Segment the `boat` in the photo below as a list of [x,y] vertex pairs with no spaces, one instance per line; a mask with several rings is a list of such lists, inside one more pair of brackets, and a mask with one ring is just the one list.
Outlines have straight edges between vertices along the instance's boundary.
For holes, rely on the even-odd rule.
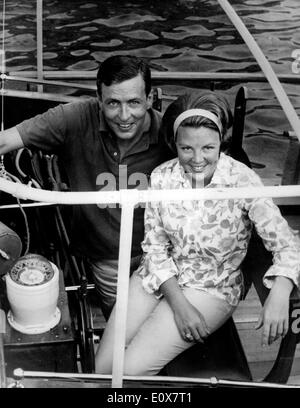
[[[1,209],[4,237],[20,238],[25,249],[42,256],[57,266],[60,272],[58,303],[61,315],[60,322],[49,330],[39,334],[21,333],[6,322],[10,307],[4,282],[0,286],[2,314],[0,320],[0,387],[61,388],[105,388],[109,387],[168,388],[208,388],[212,387],[253,388],[298,388],[297,384],[289,381],[292,372],[300,375],[300,354],[298,345],[300,341],[300,299],[296,293],[292,294],[290,302],[290,328],[286,337],[276,346],[270,359],[256,361],[251,364],[242,340],[243,330],[249,338],[249,326],[254,322],[241,313],[229,321],[209,338],[208,344],[194,346],[167,365],[157,377],[131,377],[123,375],[124,337],[128,280],[128,255],[131,245],[127,230],[120,235],[120,262],[123,266],[118,283],[117,309],[119,309],[113,374],[109,376],[95,374],[94,359],[94,350],[101,337],[105,324],[103,317],[97,311],[94,286],[82,260],[71,255],[68,247],[69,233],[70,205],[78,203],[113,202],[122,203],[122,222],[131,225],[134,203],[151,199],[147,192],[136,195],[136,191],[128,190],[125,195],[119,192],[84,194],[69,192],[68,183],[61,164],[56,156],[23,150],[4,156],[4,165],[7,178],[0,179]],[[2,122],[8,128],[26,119],[57,105],[90,96],[95,90],[95,72],[40,72],[35,73],[29,72],[2,74]],[[172,97],[163,93],[160,87],[161,83],[208,84],[212,90],[216,81],[236,82],[242,84],[236,95],[231,145],[227,147],[229,154],[249,165],[250,161],[243,148],[243,131],[246,118],[247,90],[245,83],[275,80],[264,64],[263,74],[229,73],[154,72],[154,107],[163,112]],[[242,192],[250,197],[266,194],[273,197],[294,230],[300,230],[299,153],[299,121],[277,82],[300,83],[300,79],[292,75],[285,75],[275,79],[276,92],[290,121],[292,129],[285,129],[290,145],[281,187],[268,186],[259,191]],[[241,312],[247,303],[247,297],[256,291],[256,296],[263,305],[267,295],[266,289],[262,287],[261,278],[271,261],[270,257],[254,234],[244,267],[245,275],[251,278],[253,285],[239,308]],[[81,92],[80,96],[58,93],[39,92],[32,88],[41,87],[71,88]],[[5,273],[12,268],[12,261],[3,259],[0,270]],[[10,84],[25,84],[26,90],[11,89],[6,85]],[[217,199],[225,195],[225,191],[209,192]],[[20,247],[16,247],[14,262],[22,257]],[[227,1],[220,1],[228,10]],[[232,195],[240,193],[231,190]],[[254,368],[258,372],[253,376]]]

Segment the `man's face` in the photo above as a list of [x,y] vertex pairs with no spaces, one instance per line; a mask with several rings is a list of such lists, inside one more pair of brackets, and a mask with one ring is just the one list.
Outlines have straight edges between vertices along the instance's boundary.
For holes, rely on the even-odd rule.
[[128,140],[141,135],[145,129],[147,109],[151,108],[151,95],[146,96],[145,89],[145,83],[141,75],[139,75],[131,79],[118,83],[112,84],[109,86],[101,85],[102,94],[99,98],[101,107],[107,123],[110,128],[117,137],[124,140]]

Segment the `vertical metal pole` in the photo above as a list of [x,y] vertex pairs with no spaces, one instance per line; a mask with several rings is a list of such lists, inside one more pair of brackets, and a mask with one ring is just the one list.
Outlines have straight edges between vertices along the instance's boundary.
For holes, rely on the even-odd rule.
[[[37,78],[41,80],[43,79],[43,0],[37,0],[36,7],[36,31],[37,41]],[[43,92],[43,85],[38,85],[38,92]]]
[[124,358],[127,314],[129,278],[131,255],[132,234],[134,209],[134,202],[125,201],[122,205],[121,221],[120,242],[119,253],[118,276],[117,289],[116,310],[114,339],[113,356],[112,379],[112,388],[121,388],[123,384]]
[[[5,78],[6,69],[5,65],[6,61],[5,60],[5,19],[6,5],[5,0],[3,0],[2,17],[2,47],[0,55],[1,59],[1,127],[0,131],[3,132],[4,130],[4,98]],[[4,165],[4,155],[0,155],[0,177],[5,177],[6,173]]]
[[6,388],[7,386],[6,374],[5,361],[4,352],[3,335],[7,331],[5,330],[6,322],[6,316],[3,310],[1,308],[0,310],[0,388]]

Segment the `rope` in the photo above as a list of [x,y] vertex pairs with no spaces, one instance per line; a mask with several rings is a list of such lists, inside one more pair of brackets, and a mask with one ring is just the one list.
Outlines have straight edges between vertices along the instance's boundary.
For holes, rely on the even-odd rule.
[[30,232],[29,228],[28,219],[26,214],[20,202],[20,200],[21,199],[17,198],[17,201],[20,209],[23,215],[25,224],[26,232],[26,247],[25,251],[23,255],[25,255],[29,252],[30,242]]
[[25,180],[28,180],[27,185],[30,186],[32,185],[37,188],[42,188],[40,184],[34,179],[30,176],[23,172],[20,166],[20,160],[21,156],[24,151],[27,151],[30,156],[31,161],[32,159],[32,154],[29,149],[24,148],[22,148],[18,150],[15,158],[15,165],[18,172]]

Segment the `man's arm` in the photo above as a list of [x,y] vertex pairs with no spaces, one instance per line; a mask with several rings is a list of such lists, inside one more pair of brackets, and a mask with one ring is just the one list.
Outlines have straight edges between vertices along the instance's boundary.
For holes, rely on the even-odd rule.
[[11,151],[19,149],[25,146],[22,140],[19,132],[16,127],[12,127],[12,128],[5,130],[2,132],[0,132],[0,155],[7,153]]

